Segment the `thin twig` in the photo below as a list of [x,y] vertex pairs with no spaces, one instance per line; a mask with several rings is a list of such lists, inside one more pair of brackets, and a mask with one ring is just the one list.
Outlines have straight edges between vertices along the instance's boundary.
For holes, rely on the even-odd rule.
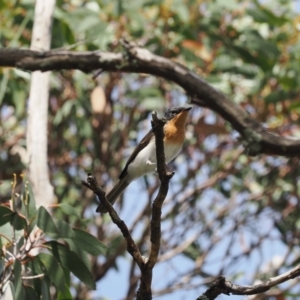
[[31,279],[40,278],[45,276],[45,274],[37,274],[39,275],[27,276],[23,276],[20,278],[25,279]]
[[212,284],[210,288],[202,295],[197,298],[197,300],[212,300],[216,299],[219,295],[223,294],[230,295],[230,294],[237,295],[252,295],[262,293],[267,291],[271,288],[279,284],[295,278],[300,276],[300,264],[293,269],[282,274],[278,276],[270,278],[269,280],[259,284],[250,286],[244,286],[236,285],[227,280],[222,276],[218,277]]
[[132,256],[138,265],[141,270],[144,266],[144,262],[142,257],[126,225],[123,220],[121,220],[116,212],[110,203],[107,201],[104,190],[99,186],[97,182],[95,177],[88,173],[87,182],[82,180],[81,183],[85,186],[87,187],[91,190],[97,195],[99,199],[105,206],[113,222],[118,226],[122,233],[126,241],[127,245],[127,250]]

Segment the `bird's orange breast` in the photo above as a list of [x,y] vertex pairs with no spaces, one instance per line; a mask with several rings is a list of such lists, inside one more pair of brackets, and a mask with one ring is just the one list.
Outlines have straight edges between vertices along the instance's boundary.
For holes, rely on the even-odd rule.
[[180,129],[175,126],[170,121],[169,123],[165,125],[164,130],[165,138],[164,136],[164,141],[167,143],[176,143],[180,144],[183,143],[185,136],[185,131]]
[[164,141],[167,143],[172,143],[181,144],[184,142],[185,136],[185,129],[187,116],[187,112],[183,111],[172,119],[167,122],[164,127],[164,132],[165,136]]

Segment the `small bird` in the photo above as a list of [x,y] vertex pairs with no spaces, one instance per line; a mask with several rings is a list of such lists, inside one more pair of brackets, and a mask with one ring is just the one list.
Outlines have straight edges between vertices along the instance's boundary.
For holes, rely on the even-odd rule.
[[[156,170],[156,152],[155,137],[152,129],[151,129],[133,151],[119,177],[119,181],[107,195],[106,197],[109,202],[113,205],[118,198],[132,181],[140,177]],[[188,111],[193,107],[174,107],[167,110],[165,114],[165,117],[167,121],[164,127],[164,150],[166,163],[170,162],[177,156],[181,149],[185,138],[185,130]],[[97,208],[95,212],[106,213],[107,211],[104,205],[100,204]]]

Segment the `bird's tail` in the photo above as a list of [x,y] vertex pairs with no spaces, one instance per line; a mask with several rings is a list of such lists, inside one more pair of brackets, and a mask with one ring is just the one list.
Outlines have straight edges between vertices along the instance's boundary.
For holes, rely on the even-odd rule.
[[[123,178],[119,180],[119,181],[113,188],[106,196],[107,199],[110,204],[113,205],[117,199],[123,192],[130,183],[130,182],[128,179],[128,175]],[[105,208],[103,204],[99,203],[101,204],[97,207],[96,212],[105,213],[107,213],[107,209]]]

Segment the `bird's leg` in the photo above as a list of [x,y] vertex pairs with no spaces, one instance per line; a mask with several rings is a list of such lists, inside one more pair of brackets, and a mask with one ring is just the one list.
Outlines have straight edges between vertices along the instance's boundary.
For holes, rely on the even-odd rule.
[[146,163],[148,165],[156,165],[158,163],[154,163],[149,160],[147,160]]

